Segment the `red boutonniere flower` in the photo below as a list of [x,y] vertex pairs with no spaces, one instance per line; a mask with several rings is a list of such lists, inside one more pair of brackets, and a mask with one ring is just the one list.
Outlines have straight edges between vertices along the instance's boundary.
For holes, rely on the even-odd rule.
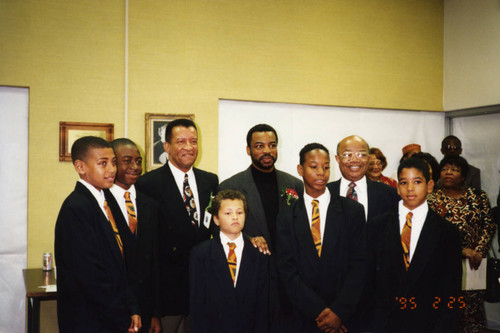
[[289,206],[295,201],[299,198],[298,194],[295,190],[290,188],[286,188],[281,190],[281,196],[285,198],[286,200],[287,205]]

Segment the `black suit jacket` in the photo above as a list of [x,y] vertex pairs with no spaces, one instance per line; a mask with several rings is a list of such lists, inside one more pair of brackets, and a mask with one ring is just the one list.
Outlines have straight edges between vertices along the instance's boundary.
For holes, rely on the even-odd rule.
[[200,227],[193,226],[169,166],[166,164],[160,168],[149,172],[140,177],[136,184],[136,188],[156,200],[159,206],[159,250],[161,293],[161,315],[187,315],[189,299],[189,274],[188,270],[190,253],[193,246],[210,237],[210,227],[206,228],[203,223],[206,208],[210,201],[210,195],[216,191],[218,184],[218,177],[214,174],[193,167],[198,190],[200,207],[198,207]]
[[243,249],[238,278],[236,286],[234,286],[229,270],[226,256],[218,234],[212,239],[206,241],[193,248],[190,264],[190,328],[192,333],[208,332],[219,333],[263,333],[268,332],[267,292],[268,288],[268,258],[253,247],[249,240],[244,239],[245,245]]
[[278,272],[295,310],[295,324],[296,332],[320,332],[315,323],[316,317],[327,307],[337,314],[349,329],[349,320],[353,313],[359,300],[364,281],[366,267],[364,252],[364,232],[366,224],[362,205],[352,200],[332,194],[328,210],[324,233],[321,258],[318,257],[314,244],[303,197],[294,203],[291,208],[278,216],[277,251]]
[[460,298],[462,266],[461,261],[461,238],[458,230],[455,226],[441,218],[429,208],[411,263],[407,272],[404,266],[399,223],[398,210],[397,208],[377,217],[367,223],[368,257],[369,268],[367,281],[369,289],[373,292],[371,296],[373,327],[374,332],[457,332],[457,309],[463,305]]
[[75,189],[65,200],[60,210],[55,229],[55,257],[57,264],[57,280],[58,298],[57,307],[59,328],[60,332],[126,332],[131,322],[131,315],[139,312],[132,292],[128,284],[125,264],[121,254],[110,223],[107,219],[93,195],[83,184],[77,182]]
[[124,252],[127,268],[128,278],[137,299],[142,322],[142,330],[147,332],[151,323],[151,317],[160,317],[160,285],[158,252],[158,206],[155,201],[139,191],[136,191],[136,208],[138,221],[135,235],[131,232],[127,222],[128,217],[124,216],[116,199],[112,193],[108,190],[104,190],[106,199],[114,217],[122,240],[124,245]]
[[[400,199],[396,189],[388,185],[366,179],[367,183],[368,210],[367,219],[368,220],[389,210],[394,208],[398,203]],[[326,184],[332,194],[340,195],[340,179],[336,181]]]

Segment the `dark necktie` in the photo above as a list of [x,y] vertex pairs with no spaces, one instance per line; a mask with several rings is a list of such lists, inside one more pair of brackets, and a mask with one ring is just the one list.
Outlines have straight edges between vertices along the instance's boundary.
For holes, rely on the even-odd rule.
[[130,231],[134,234],[135,234],[137,226],[137,218],[135,208],[133,203],[131,200],[130,196],[130,192],[126,191],[124,195],[128,218]]
[[356,193],[355,189],[356,185],[354,182],[352,182],[347,186],[349,187],[347,192],[346,197],[352,199],[356,201],[358,201],[357,191]]
[[122,256],[123,258],[123,244],[116,225],[114,218],[110,209],[107,203],[107,201],[104,201],[104,208],[105,210],[113,231],[120,250]]
[[188,174],[185,174],[183,186],[183,200],[189,216],[192,224],[196,226],[198,226],[198,219],[195,200],[191,189],[189,183],[188,178]]
[[319,204],[318,200],[314,200],[311,202],[312,206],[312,218],[311,229],[312,235],[316,249],[318,253],[318,256],[321,257],[321,253],[322,245],[321,240],[320,221],[320,217]]
[[228,242],[229,248],[228,257],[227,259],[230,273],[234,284],[235,281],[237,264],[236,259],[236,255],[234,249],[236,248],[236,244],[232,242]]
[[411,230],[412,226],[412,219],[413,213],[409,212],[406,217],[406,222],[403,228],[401,235],[401,241],[403,249],[403,256],[406,270],[408,270],[410,263],[409,251],[410,251]]

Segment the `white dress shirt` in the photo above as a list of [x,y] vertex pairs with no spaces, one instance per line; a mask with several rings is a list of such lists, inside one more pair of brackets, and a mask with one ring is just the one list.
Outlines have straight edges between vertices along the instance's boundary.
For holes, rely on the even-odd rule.
[[104,192],[101,190],[99,190],[89,183],[84,180],[80,178],[78,181],[84,185],[91,193],[97,201],[105,217],[109,220],[108,216],[104,208],[104,204],[105,200]]
[[312,226],[312,201],[317,199],[318,203],[320,215],[320,225],[321,241],[323,245],[324,232],[326,223],[328,207],[331,199],[331,195],[327,187],[325,192],[317,198],[314,198],[308,195],[304,189],[304,201],[309,223],[310,229]]
[[403,205],[403,201],[400,199],[399,206],[399,215],[400,235],[406,222],[406,217],[409,212],[413,212],[412,221],[410,244],[409,259],[411,264],[412,257],[418,244],[418,240],[421,232],[429,209],[426,200],[423,204],[411,211]]
[[183,172],[173,165],[168,160],[168,165],[172,173],[180,194],[183,198],[184,186],[184,180],[185,174],[188,174],[188,181],[195,200],[198,219],[198,226],[200,226],[202,216],[200,209],[199,197],[198,193],[196,180],[194,172],[192,166],[187,172]]
[[[367,185],[366,176],[355,182],[356,186],[354,189],[357,194],[358,202],[364,206],[365,217],[365,221],[367,220],[368,212],[368,202]],[[349,187],[348,185],[352,182],[341,176],[339,195],[345,197],[346,197]]]
[[[244,241],[242,233],[234,240],[232,240],[228,237],[222,232],[220,232],[220,237],[221,243],[225,252],[226,258],[227,259],[229,252],[229,247],[228,242],[232,242],[236,244],[236,246],[234,250],[236,257],[236,269],[234,285],[235,287],[237,282],[240,268],[241,259],[244,246]],[[228,274],[229,272],[229,267],[228,269]]]
[[127,190],[126,190],[115,184],[110,188],[110,192],[112,193],[116,200],[125,219],[128,225],[129,225],[128,213],[125,201],[125,192],[130,192],[130,197],[134,207],[137,219],[138,219],[138,213],[136,201],[136,193],[135,186],[133,185]]

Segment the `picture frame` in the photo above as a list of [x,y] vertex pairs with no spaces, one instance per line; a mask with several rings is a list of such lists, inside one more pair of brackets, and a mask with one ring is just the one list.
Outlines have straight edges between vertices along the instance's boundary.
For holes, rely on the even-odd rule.
[[164,132],[168,123],[177,119],[189,119],[194,121],[194,114],[161,114],[145,113],[145,126],[146,136],[145,149],[146,171],[150,171],[164,165],[168,158],[163,148],[164,138]]
[[101,137],[110,143],[114,138],[114,123],[95,123],[73,122],[67,122],[61,121],[59,124],[59,161],[72,161],[71,152],[72,144],[78,139],[85,136],[94,136]]

